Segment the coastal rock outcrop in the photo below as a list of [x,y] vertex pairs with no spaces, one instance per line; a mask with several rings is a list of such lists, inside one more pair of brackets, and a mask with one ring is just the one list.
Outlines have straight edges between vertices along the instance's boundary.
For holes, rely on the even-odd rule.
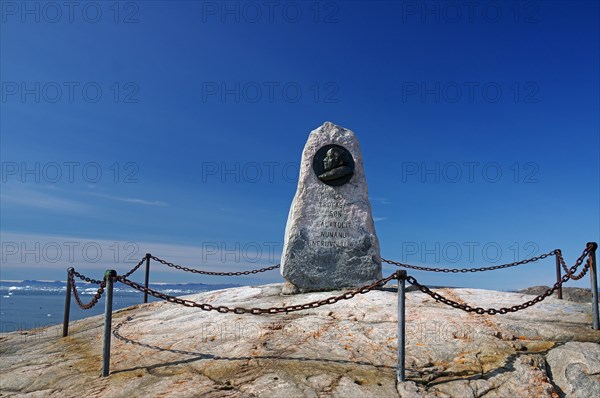
[[[61,338],[59,326],[7,334],[0,336],[0,397],[121,397],[125,396],[282,397],[522,397],[597,397],[600,331],[591,329],[591,305],[549,298],[525,310],[510,314],[493,316],[468,313],[447,306],[418,291],[407,289],[406,353],[407,381],[396,386],[397,336],[397,296],[394,288],[384,288],[327,306],[287,314],[265,315],[221,314],[164,302],[135,306],[114,312],[110,377],[100,378],[103,317],[98,316],[71,323],[69,338]],[[250,308],[291,305],[322,299],[342,292],[320,292],[289,296],[281,296],[281,283],[263,286],[235,288],[197,294],[186,298],[215,305],[241,306]],[[473,289],[439,288],[437,292],[454,300],[486,307],[511,306],[532,299],[528,295]]]

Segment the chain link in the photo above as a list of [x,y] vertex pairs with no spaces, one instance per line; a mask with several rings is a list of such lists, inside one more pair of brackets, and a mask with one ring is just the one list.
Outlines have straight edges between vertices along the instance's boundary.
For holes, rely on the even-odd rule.
[[227,272],[216,272],[200,270],[195,269],[175,264],[161,259],[155,256],[151,256],[152,259],[161,263],[169,267],[184,271],[198,274],[220,276],[237,276],[255,274],[268,271],[279,268],[280,264],[260,269],[251,270],[247,271]]
[[[588,257],[587,263],[583,270],[577,275],[571,275],[570,279],[574,280],[578,280],[581,279],[585,275],[587,271],[586,268],[589,268],[591,265],[591,257]],[[557,257],[564,270],[567,274],[569,273],[569,269],[564,259],[560,250],[558,250]]]
[[97,304],[103,293],[106,285],[105,281],[100,282],[100,285],[97,292],[89,303],[85,304],[82,301],[78,293],[73,276],[77,273],[71,267],[71,269],[68,275],[69,281],[72,291],[74,297],[79,307],[85,310],[91,309]]
[[382,258],[382,261],[397,266],[416,270],[433,272],[454,273],[480,272],[501,269],[512,267],[532,262],[535,262],[557,254],[560,250],[555,250],[548,253],[543,254],[539,256],[524,260],[518,261],[512,263],[487,267],[475,268],[464,268],[460,269],[446,268],[439,268],[419,266],[398,262]]
[[123,277],[127,278],[139,269],[140,266],[146,261],[146,257],[144,256],[138,263],[135,267],[130,270],[130,271],[123,275]]
[[[89,283],[91,283],[99,285],[103,283],[103,281],[101,280],[94,279],[86,276],[76,271],[72,268],[71,267],[72,273],[73,275],[78,277],[80,279]],[[135,267],[130,270],[130,271],[123,275],[126,279],[128,277],[138,270],[141,265],[145,262],[146,257],[143,258],[137,263]]]
[[198,303],[194,301],[180,298],[162,293],[133,282],[121,276],[117,276],[117,280],[141,292],[145,292],[154,297],[170,302],[183,305],[189,307],[194,307],[206,311],[217,311],[221,313],[250,314],[258,315],[263,314],[278,314],[317,308],[322,306],[334,304],[341,300],[346,300],[351,299],[358,294],[364,294],[381,287],[391,280],[398,278],[398,273],[396,272],[385,278],[379,279],[373,283],[347,292],[338,296],[334,296],[324,299],[307,303],[287,306],[283,307],[257,308],[232,307],[224,306],[214,306],[210,304],[202,303]]
[[[503,307],[499,309],[490,308],[486,309],[479,307],[474,307],[454,301],[434,292],[426,286],[422,285],[412,276],[407,276],[406,281],[418,288],[422,292],[430,296],[437,301],[442,303],[467,312],[474,312],[481,315],[486,314],[492,315],[516,312],[522,310],[540,302],[552,294],[573,276],[577,269],[582,263],[585,258],[589,255],[590,247],[588,246],[577,260],[574,266],[567,270],[568,272],[562,276],[561,280],[557,282],[550,288],[540,295],[529,301],[510,307]],[[588,260],[580,274],[582,278],[588,272],[591,262]]]
[[90,278],[76,271],[72,268],[69,270],[73,270],[70,272],[75,276],[76,276],[80,279],[89,283],[91,283],[99,285],[103,283],[103,281]]

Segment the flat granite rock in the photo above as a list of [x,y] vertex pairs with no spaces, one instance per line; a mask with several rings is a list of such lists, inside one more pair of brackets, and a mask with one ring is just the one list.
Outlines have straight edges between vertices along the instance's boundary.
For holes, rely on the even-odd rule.
[[281,273],[287,282],[283,293],[292,293],[333,290],[341,288],[361,286],[381,278],[381,265],[379,243],[375,230],[359,144],[353,132],[331,123],[327,122],[322,126],[311,132],[302,154],[300,172],[297,190],[291,206],[286,226],[281,264]]
[[547,356],[547,360],[554,382],[564,395],[570,397],[579,398],[600,397],[600,344],[581,342],[568,342],[562,346],[552,349]]
[[[529,397],[544,398],[597,396],[600,331],[591,329],[591,305],[549,298],[527,309],[511,314],[490,316],[464,312],[445,305],[418,291],[410,290],[406,295],[406,382],[396,384],[397,348],[397,295],[393,288],[373,291],[334,304],[286,314],[259,315],[210,312],[161,301],[114,311],[110,377],[101,378],[103,316],[96,316],[71,323],[69,337],[61,338],[61,325],[0,335],[0,397],[7,397],[241,397],[341,397],[345,398],[392,397]],[[184,297],[203,304],[266,308],[300,304],[324,299],[344,291],[316,292],[290,296],[281,296],[281,284],[234,288]],[[512,306],[533,299],[529,295],[474,289],[439,288],[434,291],[455,301],[486,307]]]

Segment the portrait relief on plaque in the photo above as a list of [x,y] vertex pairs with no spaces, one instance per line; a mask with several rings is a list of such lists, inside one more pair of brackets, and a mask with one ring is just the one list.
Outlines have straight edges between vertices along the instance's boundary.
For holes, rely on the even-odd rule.
[[354,173],[354,160],[350,152],[345,148],[339,145],[332,144],[321,147],[315,154],[313,160],[313,170],[320,181],[330,186],[341,186],[348,182],[352,177]]

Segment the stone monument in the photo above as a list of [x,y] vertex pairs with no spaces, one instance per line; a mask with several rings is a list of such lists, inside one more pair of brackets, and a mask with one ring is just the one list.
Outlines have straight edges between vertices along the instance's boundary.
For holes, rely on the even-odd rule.
[[352,131],[327,122],[311,133],[303,150],[297,190],[290,209],[285,232],[284,245],[281,262],[281,273],[286,281],[283,290],[284,295],[313,291],[333,290],[343,288],[358,287],[381,278],[381,265],[379,243],[375,231],[359,143]]

